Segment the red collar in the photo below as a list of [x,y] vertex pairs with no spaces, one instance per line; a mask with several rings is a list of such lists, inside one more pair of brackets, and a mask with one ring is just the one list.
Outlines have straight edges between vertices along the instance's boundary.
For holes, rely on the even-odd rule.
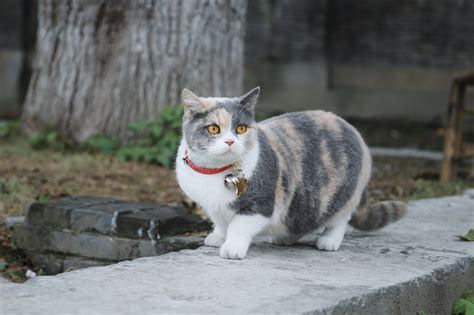
[[185,151],[185,155],[183,159],[184,163],[188,165],[190,168],[199,173],[209,175],[215,174],[223,172],[232,167],[232,164],[219,168],[212,168],[212,169],[200,167],[196,165],[189,159],[187,151]]

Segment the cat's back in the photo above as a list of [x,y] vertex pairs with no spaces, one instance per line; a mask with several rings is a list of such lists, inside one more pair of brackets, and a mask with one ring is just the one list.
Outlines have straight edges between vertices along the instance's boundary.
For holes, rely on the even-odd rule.
[[310,111],[293,112],[284,114],[267,119],[258,123],[258,128],[265,136],[266,141],[275,152],[291,163],[315,164],[312,161],[316,159],[325,164],[331,163],[336,167],[342,166],[346,167],[354,163],[360,164],[371,163],[370,155],[368,148],[359,132],[355,128],[342,118],[330,112],[319,110],[308,110]]
[[280,130],[283,128],[298,129],[304,128],[314,130],[323,129],[336,132],[340,129],[338,125],[342,124],[347,126],[351,126],[345,120],[331,112],[320,110],[306,110],[308,111],[291,112],[269,118],[260,122],[258,126],[262,129],[266,130],[271,129],[275,131]]
[[307,143],[312,143],[319,142],[318,140],[334,142],[339,142],[344,136],[348,137],[347,141],[352,142],[356,145],[365,148],[366,145],[359,133],[355,128],[342,118],[330,112],[319,110],[311,110],[307,111],[292,112],[273,117],[262,121],[258,125],[259,129],[271,140],[269,142],[275,146],[283,146],[299,151],[298,147]]

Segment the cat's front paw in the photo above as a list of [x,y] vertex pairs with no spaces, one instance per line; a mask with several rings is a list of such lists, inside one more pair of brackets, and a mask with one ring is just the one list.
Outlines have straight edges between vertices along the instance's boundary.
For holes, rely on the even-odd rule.
[[225,239],[220,235],[216,233],[212,232],[205,238],[204,242],[205,246],[212,247],[219,247],[224,243]]
[[230,241],[226,240],[220,249],[220,255],[222,258],[231,259],[242,259],[246,257],[250,243],[249,242],[244,240],[235,239]]
[[337,251],[339,248],[342,242],[342,238],[334,236],[328,236],[322,235],[324,236],[319,237],[317,244],[317,248],[321,250],[332,251]]

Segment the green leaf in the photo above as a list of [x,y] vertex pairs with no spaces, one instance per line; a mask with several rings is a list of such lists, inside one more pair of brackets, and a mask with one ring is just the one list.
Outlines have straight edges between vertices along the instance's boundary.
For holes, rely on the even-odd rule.
[[30,146],[34,149],[44,149],[45,147],[45,137],[44,133],[39,132],[36,132],[32,133],[29,140]]
[[452,312],[453,315],[470,315],[474,314],[474,289],[471,289],[466,291],[462,296],[453,303]]
[[464,235],[457,235],[458,239],[462,241],[474,241],[474,229],[470,229],[467,233],[467,234],[463,236]]
[[50,201],[51,197],[47,195],[40,195],[37,199],[39,203],[46,203]]
[[155,124],[151,124],[148,128],[148,130],[150,134],[151,137],[158,140],[162,133],[162,127],[159,125]]
[[10,136],[14,134],[20,130],[21,124],[19,120],[15,120],[13,121],[0,121],[0,138],[5,138]]
[[3,271],[7,269],[8,267],[8,263],[7,263],[3,261],[1,261],[0,264],[0,271]]
[[9,127],[7,122],[1,121],[0,124],[0,137],[4,137],[8,135],[9,131]]
[[173,121],[174,115],[174,108],[170,106],[168,106],[163,108],[160,114],[160,117],[162,117],[164,121],[169,122],[169,121]]
[[146,128],[146,122],[142,121],[138,121],[140,122],[136,122],[128,124],[127,127],[130,130],[136,132],[140,131]]
[[46,140],[49,144],[53,144],[53,143],[57,142],[58,138],[58,136],[57,132],[53,132],[55,131],[51,132],[50,132],[46,134]]
[[138,145],[136,146],[143,147],[147,147],[152,145],[152,140],[148,138],[141,138],[143,139],[138,139],[136,143]]
[[104,135],[97,135],[90,137],[83,142],[81,143],[81,147],[86,150],[93,151],[98,151],[105,155],[109,155],[113,153],[115,150],[117,146],[117,141],[111,137]]
[[148,163],[157,163],[169,168],[174,160],[181,136],[182,115],[184,110],[182,105],[175,106],[167,106],[163,108],[155,119],[146,123],[140,122],[129,124],[128,128],[133,131],[142,131],[137,134],[132,143],[127,146],[115,150],[115,154],[119,160],[127,160],[142,161]]

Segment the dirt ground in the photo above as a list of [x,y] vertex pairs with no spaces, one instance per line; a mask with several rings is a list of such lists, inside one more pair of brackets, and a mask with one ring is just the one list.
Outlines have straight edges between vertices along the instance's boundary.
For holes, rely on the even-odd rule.
[[35,200],[45,201],[52,199],[73,195],[111,196],[127,200],[174,203],[181,202],[182,196],[177,185],[173,170],[143,163],[121,161],[116,158],[86,153],[64,153],[46,150],[35,151],[30,148],[28,142],[21,137],[6,141],[0,141],[0,222],[4,221],[5,215],[18,215],[23,213],[23,206]]
[[[21,282],[25,280],[25,273],[27,269],[40,272],[35,266],[28,262],[23,253],[12,246],[8,231],[3,224],[6,216],[20,215],[24,214],[24,206],[35,200],[45,201],[72,195],[112,196],[120,199],[166,203],[189,204],[183,196],[178,188],[173,170],[143,163],[121,161],[114,158],[101,155],[77,152],[59,152],[47,150],[32,150],[25,137],[16,137],[12,139],[0,139],[0,273],[11,280]],[[403,200],[424,198],[461,193],[466,187],[474,187],[474,179],[464,179],[445,185],[438,183],[440,163],[436,161],[402,158],[375,158],[370,189],[373,201],[389,199],[399,199]],[[195,209],[189,209],[193,212],[200,213]]]

